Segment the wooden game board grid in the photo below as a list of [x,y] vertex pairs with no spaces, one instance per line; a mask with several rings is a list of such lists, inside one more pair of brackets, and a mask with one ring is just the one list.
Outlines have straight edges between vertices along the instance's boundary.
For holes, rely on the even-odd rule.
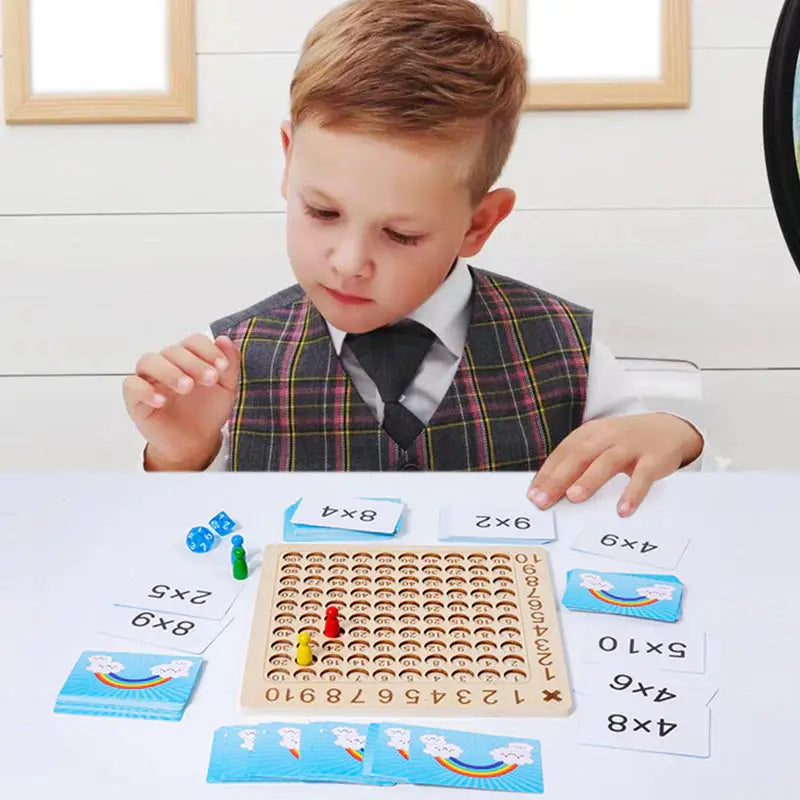
[[[530,685],[533,677],[529,658],[530,620],[526,618],[519,599],[520,558],[527,562],[539,548],[517,548],[513,551],[456,550],[425,548],[392,549],[287,545],[267,547],[243,691],[243,704],[262,708],[282,697],[293,699],[291,691],[282,696],[279,687],[289,685],[326,687],[355,686],[375,686],[386,685],[416,687],[440,685],[485,687],[484,698],[494,698],[491,687]],[[543,591],[549,601],[548,628],[555,631],[548,649],[558,685],[570,695],[545,562]],[[300,667],[295,662],[298,633],[308,631],[315,660],[310,666]],[[327,605],[337,605],[342,630],[339,638],[329,639],[322,635]],[[559,710],[549,708],[530,713],[569,713],[569,699]],[[391,693],[386,690],[376,698],[381,702]],[[257,685],[256,696],[247,687]]]

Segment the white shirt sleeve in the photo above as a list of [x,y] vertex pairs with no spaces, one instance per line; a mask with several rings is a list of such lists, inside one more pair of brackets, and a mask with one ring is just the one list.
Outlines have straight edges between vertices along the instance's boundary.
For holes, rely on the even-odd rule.
[[601,341],[593,339],[591,347],[583,422],[604,418],[643,413],[647,411],[643,400],[637,395],[632,378],[624,369],[611,352]]
[[[600,340],[592,339],[583,422],[599,419],[650,412],[673,413],[654,409],[647,409],[642,399],[636,392],[633,380],[607,347]],[[672,414],[684,420],[694,428],[703,439],[704,445],[700,455],[693,461],[686,465],[682,469],[697,470],[701,468],[706,438],[704,432],[693,422],[682,415]]]

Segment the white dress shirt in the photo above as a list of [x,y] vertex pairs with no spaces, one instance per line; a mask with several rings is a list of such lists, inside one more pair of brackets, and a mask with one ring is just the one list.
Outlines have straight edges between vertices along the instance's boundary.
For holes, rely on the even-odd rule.
[[[426,326],[437,336],[409,387],[400,400],[405,407],[425,424],[429,422],[450,387],[462,358],[470,320],[473,279],[466,263],[459,260],[447,279],[423,304],[407,317]],[[634,388],[631,378],[604,344],[593,338],[591,345],[583,421],[641,413],[647,410]],[[345,342],[346,333],[327,323],[334,348],[357,391],[378,420],[382,422],[384,405],[375,384],[363,369]],[[222,447],[207,469],[211,471],[223,471],[227,469],[229,431],[227,422],[222,431]],[[691,463],[696,469],[700,458]],[[213,340],[213,334],[208,330],[209,337]]]

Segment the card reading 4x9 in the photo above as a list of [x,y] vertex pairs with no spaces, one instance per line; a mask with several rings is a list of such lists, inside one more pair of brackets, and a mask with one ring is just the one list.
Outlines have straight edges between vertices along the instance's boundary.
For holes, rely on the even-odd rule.
[[[300,713],[361,714],[378,710],[386,714],[563,716],[570,712],[572,701],[546,553],[542,548],[513,548],[367,547],[355,545],[269,545],[264,556],[240,702],[245,709]],[[298,633],[309,632],[314,660],[309,666],[298,666],[295,660]],[[341,632],[337,638],[324,637],[325,613],[329,604],[338,607]]]
[[689,543],[690,537],[686,531],[691,531],[691,519],[670,508],[668,503],[651,498],[632,516],[622,519],[617,512],[618,495],[603,491],[581,508],[573,507],[557,512],[557,521],[560,538],[571,542],[573,549],[600,554],[620,560],[636,562],[664,569],[672,569],[676,567]]
[[689,543],[689,537],[676,533],[670,533],[656,529],[649,532],[628,529],[616,513],[614,523],[587,526],[574,542],[572,548],[579,551],[593,553],[625,561],[636,562],[667,569],[676,567]]

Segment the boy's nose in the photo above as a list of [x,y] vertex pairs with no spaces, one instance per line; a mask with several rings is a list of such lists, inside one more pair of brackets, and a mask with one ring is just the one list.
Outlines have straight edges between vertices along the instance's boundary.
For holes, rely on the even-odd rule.
[[357,241],[349,240],[341,243],[332,254],[331,263],[334,271],[343,277],[367,277],[371,269],[371,261],[364,245]]

